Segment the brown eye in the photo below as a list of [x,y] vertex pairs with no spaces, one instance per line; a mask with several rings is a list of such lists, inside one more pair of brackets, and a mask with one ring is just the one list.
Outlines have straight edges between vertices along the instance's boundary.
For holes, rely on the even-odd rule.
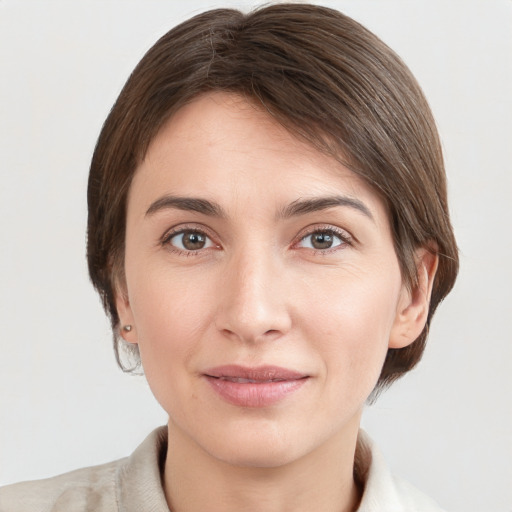
[[189,231],[183,231],[175,234],[168,239],[168,243],[177,248],[183,251],[196,251],[214,246],[212,242],[203,232],[187,230]]
[[334,241],[334,237],[330,234],[326,233],[319,233],[311,235],[311,242],[312,246],[316,249],[327,249],[332,247]]
[[302,238],[300,242],[300,246],[306,248],[317,250],[327,250],[335,247],[340,246],[345,243],[345,240],[339,235],[332,231],[328,230],[324,230],[322,231],[316,231]]

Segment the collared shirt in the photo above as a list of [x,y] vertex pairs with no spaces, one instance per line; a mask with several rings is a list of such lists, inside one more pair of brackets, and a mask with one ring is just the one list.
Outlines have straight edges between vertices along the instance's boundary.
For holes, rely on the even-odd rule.
[[[102,465],[84,468],[48,479],[16,484],[0,488],[0,512],[169,512],[163,489],[161,476],[167,450],[167,428],[161,427],[152,432],[130,457]],[[356,452],[356,476],[364,488],[362,499],[357,512],[443,512],[434,502],[409,484],[392,476],[386,466],[381,454],[367,435],[361,430],[359,434]]]

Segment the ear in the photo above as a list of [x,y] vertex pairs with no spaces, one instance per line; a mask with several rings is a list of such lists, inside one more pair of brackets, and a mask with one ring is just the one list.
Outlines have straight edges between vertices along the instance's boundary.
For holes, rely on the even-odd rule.
[[415,253],[415,257],[417,272],[417,282],[410,291],[406,286],[402,287],[401,295],[399,300],[395,319],[391,333],[388,347],[395,349],[403,348],[409,345],[416,340],[424,328],[427,320],[430,305],[430,301],[434,279],[438,266],[439,257],[438,259],[437,247],[421,247]]
[[[117,312],[120,320],[119,333],[122,338],[127,342],[137,344],[137,333],[133,315],[125,283],[118,284],[116,285],[115,296],[115,300]],[[126,326],[130,326],[129,330],[125,329]]]

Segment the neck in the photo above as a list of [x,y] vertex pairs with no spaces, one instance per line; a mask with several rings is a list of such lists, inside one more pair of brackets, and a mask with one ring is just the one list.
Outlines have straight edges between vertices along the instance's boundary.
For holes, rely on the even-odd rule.
[[164,489],[171,512],[198,512],[206,510],[210,512],[231,512],[243,510],[247,512],[304,512],[314,510],[320,512],[352,512],[356,510],[361,496],[353,477],[354,456],[357,439],[358,425],[348,435],[346,431],[297,460],[277,467],[250,467],[230,464],[213,457],[206,452],[170,421],[168,450],[164,474]]

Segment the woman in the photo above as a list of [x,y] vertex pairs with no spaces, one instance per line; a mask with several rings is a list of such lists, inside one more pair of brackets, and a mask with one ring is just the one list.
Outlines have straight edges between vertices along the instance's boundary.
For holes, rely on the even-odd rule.
[[152,433],[130,458],[37,482],[15,485],[0,491],[0,510],[319,510],[331,511],[409,510],[439,510],[426,496],[390,475],[373,444],[358,427],[364,403],[416,365],[424,349],[428,328],[436,307],[453,286],[457,271],[457,252],[448,213],[442,155],[432,115],[418,85],[400,59],[369,31],[336,11],[302,4],[268,6],[246,15],[230,10],[209,11],[185,22],[161,38],[136,67],[103,126],[92,161],[89,180],[88,262],[91,278],[111,319],[118,362],[126,364],[119,349],[127,349],[136,367],[140,360],[152,391],[169,416],[168,426]]

